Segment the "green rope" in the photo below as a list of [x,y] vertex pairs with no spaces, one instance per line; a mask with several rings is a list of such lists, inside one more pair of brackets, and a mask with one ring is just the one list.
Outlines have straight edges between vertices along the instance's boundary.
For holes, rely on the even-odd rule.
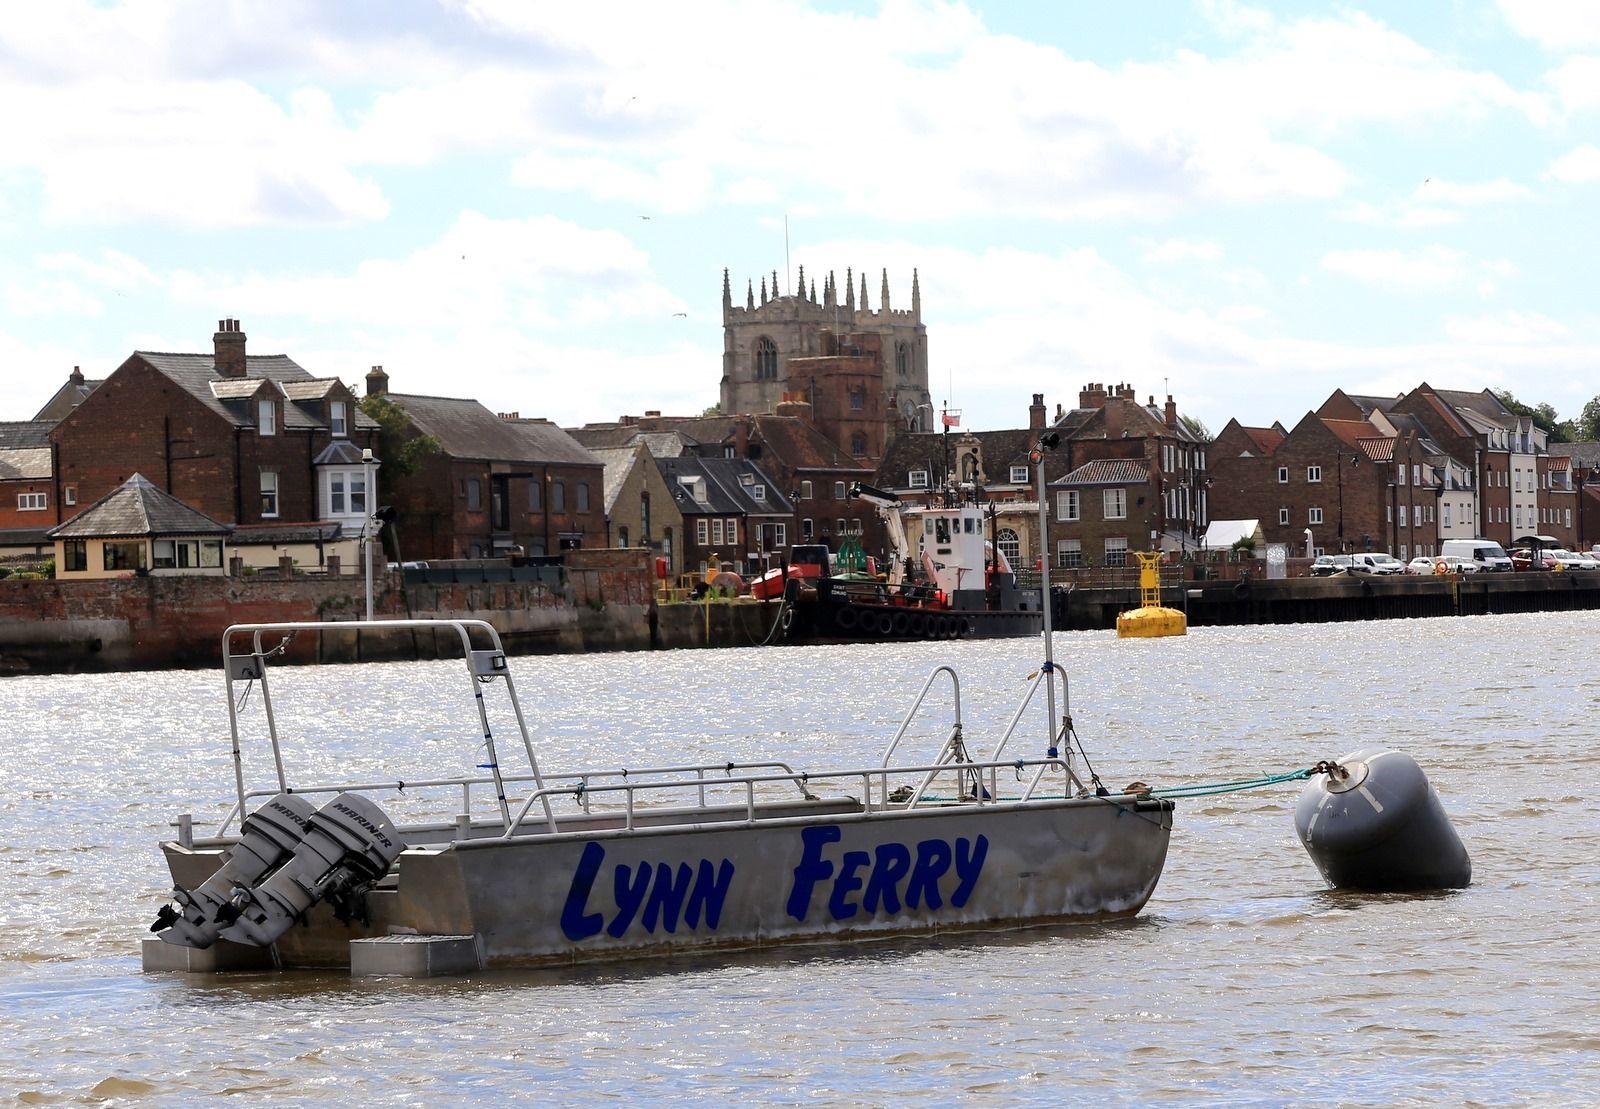
[[[1178,798],[1190,798],[1224,794],[1308,779],[1319,770],[1313,767],[1280,774],[1208,784],[1196,784],[1157,789],[1130,795],[1120,794],[1109,794],[1115,796]],[[955,799],[924,794],[923,801],[947,801]],[[999,801],[1019,801],[1021,797],[1001,796],[993,799]]]

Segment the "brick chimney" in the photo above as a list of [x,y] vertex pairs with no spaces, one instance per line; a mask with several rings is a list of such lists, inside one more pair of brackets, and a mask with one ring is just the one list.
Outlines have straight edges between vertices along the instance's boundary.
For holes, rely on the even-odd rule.
[[1032,395],[1032,403],[1029,410],[1030,430],[1043,430],[1046,425],[1046,415],[1047,411],[1042,393],[1037,393]]
[[747,416],[740,416],[735,419],[735,457],[743,459],[748,457],[751,418]]
[[774,414],[781,417],[789,417],[796,418],[808,424],[812,423],[813,415],[812,405],[805,399],[806,395],[803,391],[784,392],[781,400],[774,408]]
[[1166,399],[1165,408],[1165,421],[1167,426],[1172,429],[1177,429],[1178,425],[1178,417],[1177,408],[1173,396],[1169,394]]
[[246,377],[246,335],[241,330],[239,321],[230,318],[219,321],[218,330],[214,335],[214,367],[218,376],[224,378],[241,379]]
[[81,386],[85,384],[85,378],[79,366],[75,365],[72,372],[69,376],[69,383],[75,386]]
[[374,365],[369,370],[365,377],[366,385],[365,390],[367,395],[371,396],[378,395],[384,395],[388,393],[389,381],[388,376],[381,365]]
[[1088,409],[1099,409],[1104,408],[1107,398],[1105,385],[1097,383],[1091,383],[1080,390],[1079,399],[1079,408]]

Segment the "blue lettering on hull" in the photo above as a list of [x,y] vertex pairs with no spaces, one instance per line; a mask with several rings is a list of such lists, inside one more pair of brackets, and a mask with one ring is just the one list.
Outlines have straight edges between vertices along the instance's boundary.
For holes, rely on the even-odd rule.
[[[937,911],[947,904],[958,909],[966,905],[976,889],[990,846],[985,835],[968,838],[922,840],[913,847],[893,842],[879,844],[873,852],[851,850],[830,859],[827,847],[843,839],[839,826],[828,825],[802,829],[802,858],[795,868],[786,911],[796,921],[805,922],[819,886],[826,891],[824,906],[833,922],[849,921],[860,913],[896,915],[905,910]],[[947,879],[953,873],[953,888]]]
[[[843,838],[838,825],[822,825],[801,829],[801,859],[795,867],[786,906],[789,917],[806,922],[815,901],[833,922],[846,922],[861,916],[893,916],[908,912],[928,913],[967,905],[980,879],[990,846],[986,836],[924,839],[912,845],[886,841],[869,850],[828,851]],[[586,843],[573,874],[559,920],[567,939],[578,943],[604,933],[616,940],[640,929],[651,935],[698,929],[717,931],[734,876],[733,861],[662,862],[614,863],[606,872],[606,851],[600,842]]]
[[700,859],[697,865],[641,862],[635,866],[617,863],[611,870],[612,908],[609,921],[602,911],[588,911],[606,856],[605,848],[598,841],[586,844],[573,874],[560,919],[562,931],[574,943],[605,933],[619,940],[636,924],[652,935],[660,931],[675,935],[681,923],[687,930],[704,926],[713,932],[718,926],[734,873],[734,863],[725,858],[715,865],[710,859]]

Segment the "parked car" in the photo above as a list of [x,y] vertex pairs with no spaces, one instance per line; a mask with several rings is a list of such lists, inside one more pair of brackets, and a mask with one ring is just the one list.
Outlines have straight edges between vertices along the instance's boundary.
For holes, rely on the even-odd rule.
[[1509,573],[1513,568],[1512,561],[1503,548],[1496,542],[1479,537],[1472,539],[1447,539],[1441,545],[1440,554],[1446,557],[1458,557],[1473,561],[1483,570]]
[[1324,555],[1317,557],[1309,569],[1312,576],[1331,576],[1336,574],[1348,572],[1351,562],[1351,555]]
[[1600,564],[1595,563],[1572,551],[1560,548],[1556,548],[1546,551],[1565,571],[1581,571],[1593,568],[1600,568]]
[[1553,571],[1558,564],[1551,550],[1542,550],[1535,552],[1530,548],[1516,548],[1509,552],[1513,569],[1519,572],[1532,571]]
[[[1447,573],[1458,574],[1479,572],[1480,564],[1471,560],[1457,556],[1437,555],[1439,556],[1418,556],[1406,565],[1407,574],[1434,574]],[[1438,569],[1442,565],[1444,570]]]
[[1394,556],[1384,553],[1363,553],[1351,556],[1350,573],[1360,575],[1381,576],[1404,574],[1407,566]]
[[1430,575],[1436,573],[1436,559],[1428,556],[1417,556],[1405,565],[1405,573],[1409,575]]

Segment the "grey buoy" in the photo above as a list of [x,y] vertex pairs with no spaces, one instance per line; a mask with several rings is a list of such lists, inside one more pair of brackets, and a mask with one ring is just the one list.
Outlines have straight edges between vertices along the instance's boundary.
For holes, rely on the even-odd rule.
[[1471,861],[1438,796],[1419,765],[1405,753],[1383,750],[1361,750],[1343,757],[1325,771],[1314,774],[1299,797],[1294,820],[1300,840],[1327,882],[1336,888],[1382,891],[1461,888],[1471,884]]

